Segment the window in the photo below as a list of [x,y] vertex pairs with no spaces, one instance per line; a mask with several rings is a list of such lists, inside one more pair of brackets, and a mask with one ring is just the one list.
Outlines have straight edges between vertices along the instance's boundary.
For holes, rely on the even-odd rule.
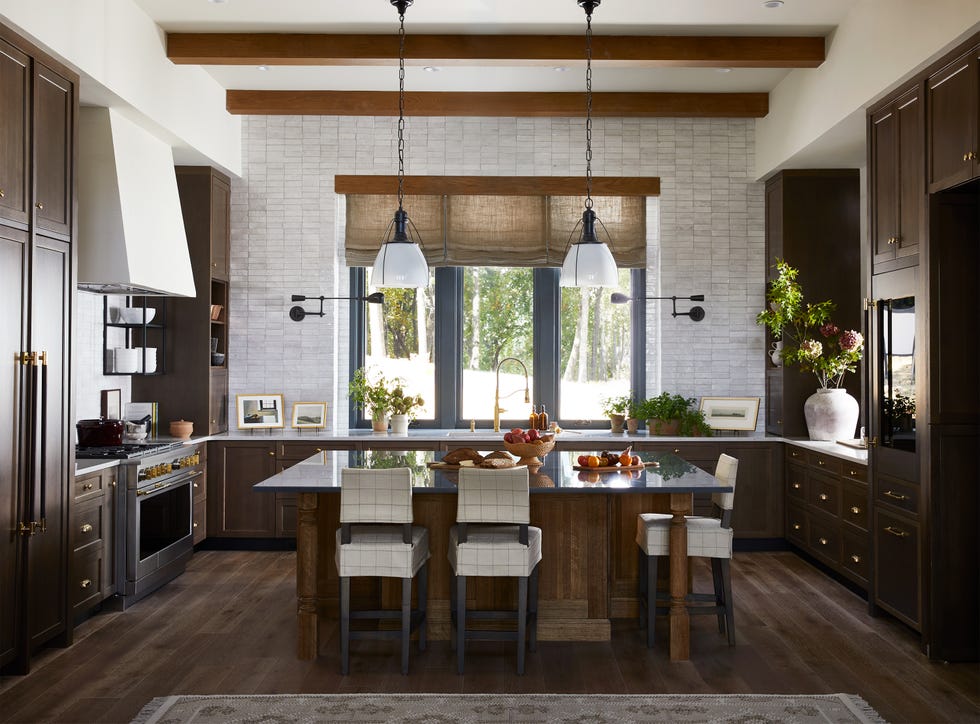
[[[385,305],[351,305],[351,370],[366,364],[405,381],[406,392],[421,394],[427,403],[418,417],[417,426],[448,428],[467,426],[472,419],[485,428],[492,424],[497,365],[510,356],[527,366],[532,403],[546,406],[551,417],[566,427],[601,427],[607,424],[601,412],[601,398],[635,391],[641,398],[645,393],[643,364],[637,370],[632,361],[645,359],[643,304],[614,305],[609,302],[610,289],[558,287],[558,268],[500,267],[437,267],[427,289],[384,289]],[[530,405],[524,402],[525,376],[520,364],[507,361],[500,369],[501,427],[526,426]],[[620,269],[620,288],[640,295],[645,287],[645,271]],[[351,268],[351,293],[367,292],[365,268]],[[369,421],[352,413],[351,426],[367,426]]]

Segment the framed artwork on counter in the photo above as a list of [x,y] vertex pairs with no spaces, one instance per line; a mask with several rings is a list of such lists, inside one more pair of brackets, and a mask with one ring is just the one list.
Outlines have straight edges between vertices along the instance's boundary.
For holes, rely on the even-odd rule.
[[704,415],[707,424],[714,430],[751,431],[756,429],[760,397],[701,397],[700,410]]
[[292,417],[292,428],[325,428],[327,402],[297,402],[293,404]]
[[240,394],[236,396],[237,424],[239,429],[282,428],[284,424],[284,399],[282,394]]

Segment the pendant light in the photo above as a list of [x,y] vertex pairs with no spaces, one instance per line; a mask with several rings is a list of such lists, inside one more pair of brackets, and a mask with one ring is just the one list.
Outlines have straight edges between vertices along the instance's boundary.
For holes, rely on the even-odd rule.
[[411,223],[403,208],[404,164],[404,111],[405,41],[404,16],[406,8],[412,5],[414,0],[389,0],[399,13],[399,113],[397,129],[398,169],[398,208],[386,231],[382,244],[374,263],[370,283],[376,287],[427,287],[429,280],[428,268],[420,244],[410,237],[408,228]]
[[592,39],[591,20],[593,9],[600,4],[601,0],[576,0],[585,11],[587,20],[586,37],[586,56],[587,60],[586,77],[587,110],[586,125],[586,201],[582,219],[571,232],[573,236],[581,223],[581,238],[569,247],[562,266],[560,277],[560,286],[577,287],[615,287],[619,285],[617,267],[609,247],[597,238],[595,226],[596,222],[601,223],[593,210],[593,201],[591,196],[592,178],[591,169],[592,151],[591,147],[592,133],[592,88],[591,49]]

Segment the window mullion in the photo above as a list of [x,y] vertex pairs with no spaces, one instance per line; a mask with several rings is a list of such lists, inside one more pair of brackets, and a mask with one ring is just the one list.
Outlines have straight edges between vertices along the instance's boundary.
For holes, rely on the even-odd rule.
[[559,268],[535,268],[534,273],[533,323],[534,350],[533,369],[534,379],[533,402],[538,405],[546,405],[552,418],[557,420],[560,398],[560,358],[559,319],[560,307]]
[[462,270],[457,267],[438,267],[435,271],[435,346],[434,365],[436,402],[434,423],[436,427],[449,428],[457,426],[461,413],[461,381],[462,377],[461,362],[462,320]]

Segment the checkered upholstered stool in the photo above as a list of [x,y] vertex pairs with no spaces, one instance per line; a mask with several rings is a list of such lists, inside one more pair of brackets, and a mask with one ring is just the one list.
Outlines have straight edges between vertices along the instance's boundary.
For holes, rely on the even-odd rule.
[[[418,627],[418,650],[424,650],[426,643],[426,599],[429,538],[427,528],[413,525],[411,472],[408,468],[384,469],[343,469],[341,480],[340,528],[336,534],[336,564],[340,578],[341,672],[346,675],[349,670],[349,645],[351,639],[380,638],[401,638],[401,673],[408,674],[410,634]],[[356,576],[394,577],[402,579],[402,602],[400,610],[350,611],[350,578]],[[350,631],[351,618],[360,619],[401,618],[401,630]],[[411,610],[411,585],[416,572],[419,576],[417,591],[418,609]]]
[[[449,532],[448,556],[453,572],[451,587],[453,640],[457,653],[458,673],[464,674],[465,639],[504,639],[517,641],[517,672],[522,676],[525,668],[525,649],[528,626],[531,651],[536,650],[537,590],[538,563],[541,559],[541,528],[529,526],[529,481],[527,467],[497,470],[461,469],[459,473],[457,523]],[[466,611],[466,580],[470,576],[518,577],[518,603],[516,611]],[[478,619],[517,618],[517,631],[469,631],[466,627],[467,617]]]
[[[720,518],[686,516],[688,557],[707,557],[711,559],[714,594],[688,594],[689,614],[717,614],[720,633],[727,631],[729,645],[735,645],[730,569],[733,534],[731,523],[738,460],[722,453],[716,466],[715,477],[732,487],[732,493],[712,493],[712,500]],[[657,607],[657,561],[659,556],[669,556],[670,514],[639,514],[637,522],[636,541],[639,547],[639,596],[646,609],[640,616],[640,627],[647,627],[647,646],[652,648],[654,641],[654,622],[656,613],[667,613],[667,607]],[[690,604],[710,601],[710,606]],[[661,594],[660,599],[665,600],[667,594]]]

